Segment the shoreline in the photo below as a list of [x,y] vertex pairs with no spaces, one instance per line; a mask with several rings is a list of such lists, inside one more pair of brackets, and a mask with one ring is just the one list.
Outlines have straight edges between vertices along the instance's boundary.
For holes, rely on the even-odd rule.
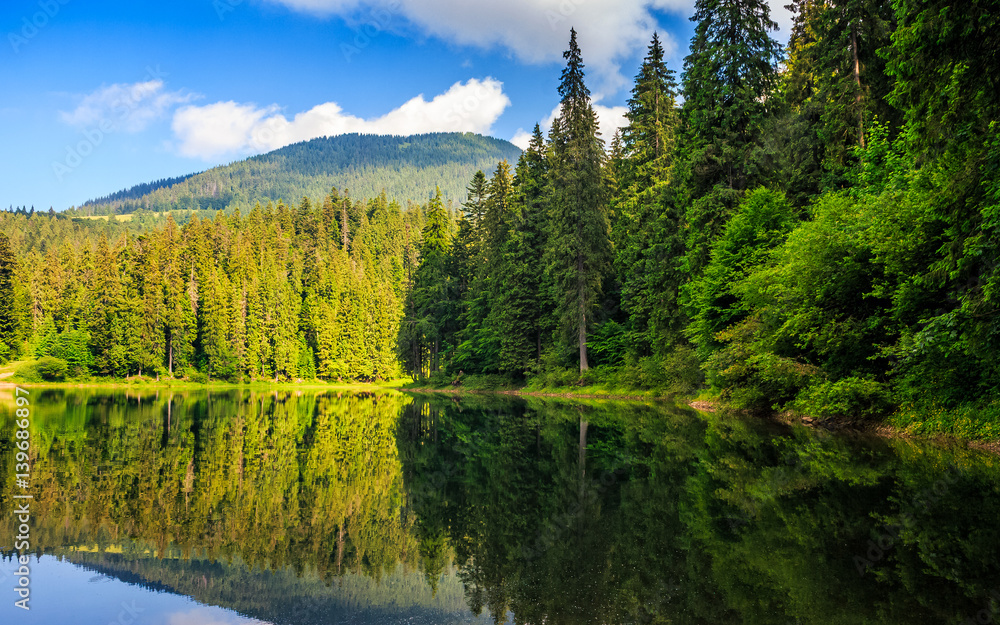
[[[788,412],[754,416],[756,418],[789,425],[797,423],[807,427],[832,431],[841,431],[874,435],[879,437],[929,441],[944,444],[959,444],[969,448],[979,449],[1000,455],[1000,440],[978,439],[968,439],[946,433],[916,434],[884,422],[861,422],[835,418],[821,420],[814,417]],[[458,394],[501,394],[521,396],[590,399],[603,399],[625,401],[670,401],[674,399],[669,395],[654,395],[648,396],[617,394],[605,394],[563,393],[542,391],[500,390],[493,391],[487,390],[450,388],[442,389],[421,387],[408,389],[398,389],[404,392]],[[703,413],[714,413],[728,408],[718,401],[690,398],[676,402]]]
[[[595,393],[548,390],[501,389],[496,390],[455,388],[405,387],[406,381],[398,380],[381,383],[276,382],[258,381],[245,383],[215,382],[201,383],[178,380],[164,381],[132,381],[122,380],[77,382],[23,383],[0,379],[0,389],[26,388],[59,389],[109,388],[126,390],[158,392],[164,390],[187,391],[236,390],[240,389],[266,391],[291,390],[368,391],[393,391],[403,393],[461,395],[501,395],[569,399],[644,402],[671,402],[685,405],[699,412],[712,413],[728,409],[725,405],[715,400],[677,398],[675,394],[661,394]],[[962,438],[945,432],[931,433],[912,433],[903,428],[883,422],[861,422],[835,418],[821,420],[810,416],[788,412],[755,417],[789,425],[797,423],[810,428],[871,434],[880,437],[932,441],[944,444],[958,444],[1000,455],[1000,440]]]
[[428,393],[441,393],[454,395],[467,394],[485,395],[492,394],[499,394],[517,396],[538,397],[592,399],[601,399],[621,401],[670,401],[674,398],[670,395],[644,395],[583,393],[548,391],[541,390],[537,391],[532,391],[516,389],[492,390],[478,389],[417,387],[413,388],[398,387],[399,392]]

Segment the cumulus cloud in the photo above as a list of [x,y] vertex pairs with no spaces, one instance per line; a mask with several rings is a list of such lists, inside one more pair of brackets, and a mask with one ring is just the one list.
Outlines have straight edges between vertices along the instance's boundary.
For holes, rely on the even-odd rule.
[[[488,49],[496,47],[505,48],[522,61],[532,63],[560,60],[567,45],[570,27],[575,27],[588,71],[594,76],[595,99],[600,101],[602,94],[613,93],[628,83],[620,64],[645,48],[657,24],[653,10],[690,14],[694,0],[330,0],[269,0],[300,11],[321,15],[340,15],[363,24],[369,19],[380,29],[398,29],[405,20],[425,33],[459,44]],[[667,33],[660,32],[669,57],[677,50],[677,42]]]
[[533,135],[522,128],[518,128],[514,135],[509,141],[523,150],[527,150],[529,146],[532,136]]
[[793,15],[785,6],[790,3],[786,0],[768,0],[771,19],[778,24],[779,28],[778,33],[772,32],[770,35],[783,45],[787,45],[791,31]]
[[[607,106],[596,104],[592,104],[598,120],[598,129],[606,147],[609,147],[612,138],[617,130],[627,125],[628,121],[625,116],[628,109],[624,106]],[[560,107],[558,104],[544,120],[540,122],[541,129],[546,133],[550,130],[553,122],[560,112]]]
[[77,107],[70,112],[60,111],[60,118],[64,123],[79,127],[91,127],[109,123],[114,129],[134,133],[143,130],[153,121],[165,117],[175,106],[189,102],[198,96],[180,91],[165,91],[163,80],[154,79],[130,84],[118,83],[103,87],[81,97]]
[[213,607],[200,607],[184,612],[177,612],[166,615],[166,620],[169,625],[267,625],[265,622],[243,616],[225,609]]
[[598,118],[599,129],[606,145],[610,145],[611,140],[617,130],[628,124],[625,114],[628,109],[624,106],[612,106],[594,105],[595,112]]
[[482,80],[472,79],[454,84],[445,92],[427,101],[422,94],[380,117],[365,119],[347,113],[335,102],[322,103],[289,119],[274,105],[265,107],[229,101],[200,106],[188,105],[176,111],[173,121],[173,130],[178,142],[177,150],[181,155],[209,160],[226,155],[243,155],[269,151],[289,144],[322,136],[332,136],[354,132],[361,133],[406,135],[430,132],[449,131],[489,134],[493,124],[510,104],[510,99],[503,92],[502,83],[492,78]]

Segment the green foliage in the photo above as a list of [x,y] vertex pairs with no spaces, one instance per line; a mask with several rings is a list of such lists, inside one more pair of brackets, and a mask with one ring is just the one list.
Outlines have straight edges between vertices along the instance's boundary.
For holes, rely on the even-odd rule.
[[71,375],[76,376],[85,375],[94,364],[94,358],[88,347],[90,340],[90,334],[84,330],[69,330],[60,334],[45,353],[39,355],[48,355],[65,361]]
[[0,231],[0,363],[15,357],[20,353],[21,317],[18,310],[18,301],[15,282],[16,278],[17,261],[8,236]]
[[598,364],[603,365],[618,365],[622,363],[628,354],[631,342],[627,332],[624,327],[613,320],[609,320],[597,327],[589,338],[589,353],[595,356]]
[[545,250],[545,264],[558,324],[557,343],[566,354],[577,352],[580,371],[588,369],[587,336],[611,257],[610,235],[603,176],[605,154],[598,130],[596,115],[590,101],[590,93],[584,82],[582,57],[576,42],[576,33],[572,28],[569,48],[564,54],[567,64],[562,73],[559,91],[561,98],[560,111],[550,131],[549,182],[552,192],[549,207],[548,234]]
[[883,417],[888,413],[893,403],[892,391],[884,384],[871,379],[848,377],[832,382],[826,381],[813,385],[800,394],[797,400],[793,405],[795,409],[806,414],[821,417],[840,417],[869,419]]
[[13,376],[20,381],[30,383],[40,383],[44,381],[34,362],[20,365],[15,371]]
[[719,345],[715,338],[717,334],[746,317],[748,310],[733,287],[752,271],[766,265],[771,250],[781,244],[793,227],[796,215],[782,193],[760,188],[746,196],[712,247],[710,260],[703,273],[685,286],[690,309],[690,322],[685,331],[696,347],[700,356],[706,360]]
[[[793,409],[824,417],[875,419],[904,407],[916,428],[947,428],[946,410],[965,421],[981,406],[987,423],[1000,381],[1000,94],[994,69],[1000,7],[992,0],[959,9],[941,0],[795,0],[787,60],[771,33],[775,28],[764,0],[698,0],[680,91],[655,33],[631,88],[625,125],[604,150],[573,30],[558,88],[560,104],[547,140],[536,124],[528,149],[519,154],[505,142],[467,135],[439,134],[408,138],[344,136],[310,141],[181,180],[164,181],[106,198],[120,212],[139,208],[127,222],[19,212],[0,214],[0,359],[31,353],[64,359],[72,375],[186,371],[235,380],[386,379],[401,370],[439,385],[595,385],[608,389],[697,389],[707,383],[715,394],[754,411]],[[425,174],[445,181],[429,201],[403,208],[380,189],[424,198],[431,187]],[[420,540],[440,565],[441,533],[428,532]],[[294,206],[279,200],[245,211],[253,198],[306,197]],[[336,182],[373,197],[367,203],[330,188]],[[465,196],[460,211],[445,200]],[[961,432],[990,432],[963,424]]]
[[50,215],[34,217],[30,229],[23,227],[22,217],[0,215],[0,230],[17,232],[28,262],[19,265],[15,285],[15,310],[35,315],[19,322],[30,329],[31,348],[38,357],[49,355],[66,361],[70,376],[100,375],[116,377],[183,372],[216,380],[385,379],[398,376],[397,339],[407,283],[417,260],[408,252],[418,247],[422,217],[418,207],[405,214],[399,205],[382,197],[362,206],[334,191],[321,203],[304,200],[292,211],[285,204],[257,206],[246,215],[216,213],[211,221],[193,218],[180,228],[171,214],[142,231],[63,226],[75,223]]
[[44,356],[35,362],[34,367],[43,381],[61,381],[66,375],[68,369],[66,361],[61,359],[50,356]]

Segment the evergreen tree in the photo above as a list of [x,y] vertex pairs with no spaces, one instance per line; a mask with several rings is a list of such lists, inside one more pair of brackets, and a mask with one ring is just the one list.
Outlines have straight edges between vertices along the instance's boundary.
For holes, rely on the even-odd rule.
[[15,274],[17,267],[16,260],[7,235],[0,231],[0,361],[5,361],[17,354],[17,347],[16,342],[18,330],[15,294]]
[[680,322],[677,294],[684,277],[682,271],[683,242],[676,195],[671,184],[679,120],[676,104],[677,88],[673,72],[666,67],[658,37],[655,33],[637,77],[626,116],[630,123],[623,129],[619,151],[612,150],[612,164],[617,190],[614,197],[616,266],[621,283],[622,303],[629,316],[633,349],[642,354],[654,346],[664,350],[677,339]]
[[544,269],[544,252],[546,244],[549,193],[547,147],[539,125],[536,122],[528,148],[518,160],[513,183],[517,201],[522,213],[521,226],[519,230],[524,254],[523,263],[532,276],[531,283],[537,285],[528,291],[532,297],[526,304],[525,316],[529,319],[535,344],[535,359],[540,360],[543,347],[543,337],[550,335],[553,328],[552,317],[552,301],[548,296],[549,290]]
[[886,101],[893,85],[891,77],[887,75],[885,59],[878,51],[891,43],[890,37],[895,25],[895,18],[891,4],[884,0],[798,0],[791,5],[794,16],[785,81],[787,85],[785,96],[790,104],[797,109],[816,116],[816,140],[822,147],[825,173],[823,187],[839,186],[845,183],[846,170],[853,162],[852,152],[855,147],[865,148],[865,130],[877,119],[896,128],[899,124],[898,112]]
[[697,0],[692,18],[696,25],[689,55],[685,58],[683,79],[686,159],[684,176],[687,188],[688,270],[697,275],[707,262],[710,247],[745,190],[755,185],[751,156],[753,144],[769,114],[772,104],[769,95],[777,82],[777,64],[782,55],[780,46],[768,33],[778,27],[770,18],[768,3],[763,0]]
[[427,204],[425,223],[422,233],[423,241],[420,250],[421,260],[410,296],[407,313],[401,333],[401,349],[411,371],[418,375],[426,375],[439,369],[443,321],[447,316],[449,287],[447,270],[448,256],[451,246],[449,215],[442,202],[440,190],[436,190],[435,196]]
[[678,88],[674,71],[668,68],[664,60],[664,51],[655,32],[634,84],[625,115],[629,122],[621,134],[622,150],[626,166],[619,184],[624,188],[636,191],[650,187],[659,182],[668,180],[675,153],[679,119],[676,101]]
[[571,30],[569,49],[563,54],[568,64],[563,71],[559,89],[561,100],[559,114],[552,125],[549,177],[552,189],[546,262],[560,328],[560,345],[567,348],[574,343],[578,354],[580,371],[588,370],[587,335],[610,258],[609,227],[603,182],[604,148],[599,135],[596,115],[590,101],[590,93],[584,82],[583,62],[576,40],[575,30]]

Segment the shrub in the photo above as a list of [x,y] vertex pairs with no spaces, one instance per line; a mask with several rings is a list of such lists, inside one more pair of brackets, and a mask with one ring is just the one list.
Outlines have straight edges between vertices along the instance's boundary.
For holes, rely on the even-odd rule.
[[34,368],[42,379],[46,381],[56,381],[64,379],[67,372],[67,361],[50,356],[44,356],[35,363]]
[[704,373],[699,359],[695,350],[687,346],[678,346],[664,358],[663,367],[665,378],[663,387],[680,394],[692,394],[704,384]]
[[37,370],[34,364],[25,364],[17,368],[14,376],[17,380],[30,383],[38,383],[44,381]]
[[813,416],[822,417],[840,416],[868,418],[880,417],[888,413],[893,404],[891,393],[885,385],[874,380],[856,377],[848,377],[834,382],[828,381],[813,385],[803,391],[793,404],[796,409]]

